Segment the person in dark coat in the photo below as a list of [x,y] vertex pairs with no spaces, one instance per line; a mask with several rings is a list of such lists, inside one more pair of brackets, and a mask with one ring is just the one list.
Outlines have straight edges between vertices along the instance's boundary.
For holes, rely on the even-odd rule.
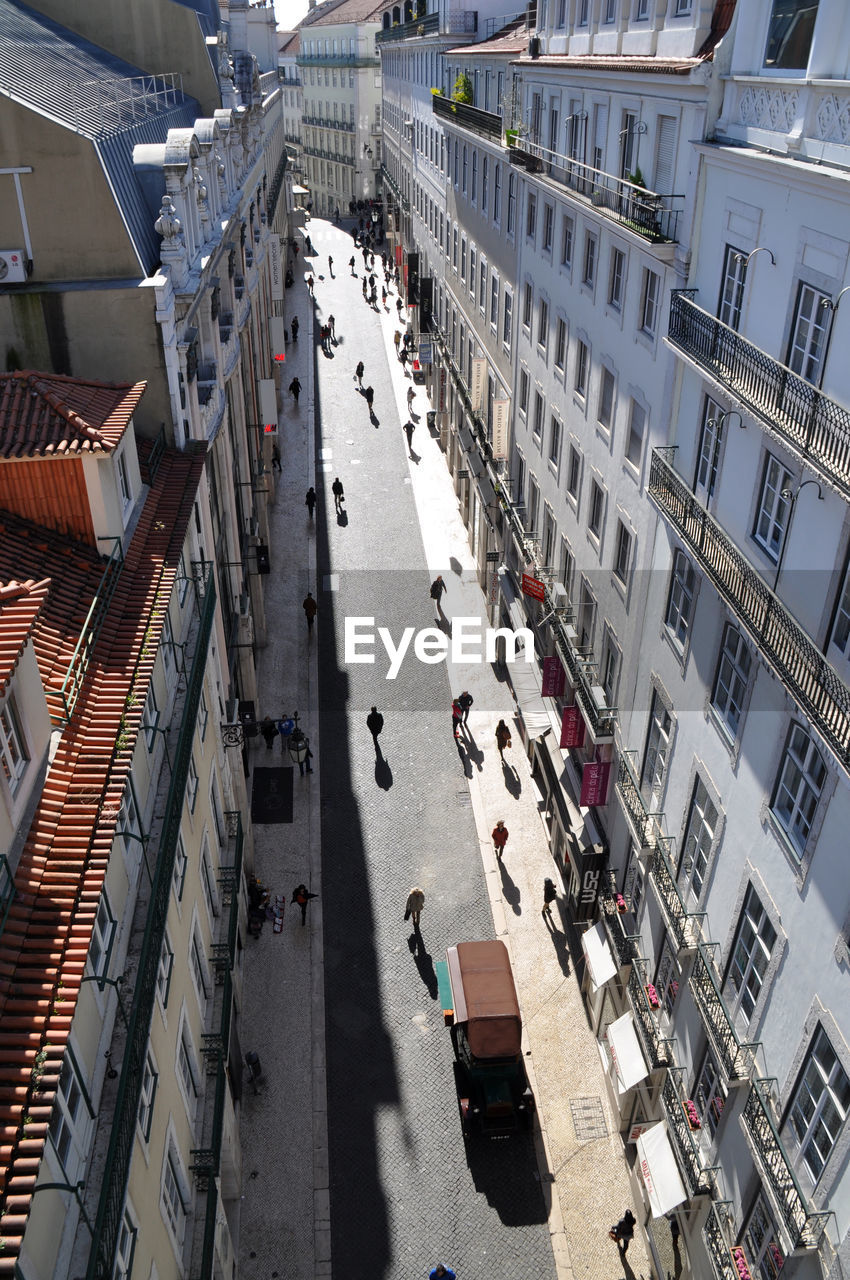
[[313,771],[310,761],[312,760],[313,756],[309,746],[309,739],[305,738],[304,741],[306,749],[305,755],[303,760],[299,760],[299,770],[302,777],[307,773],[312,773]]
[[374,390],[372,386],[368,386],[365,391],[364,394],[370,414],[371,415],[374,397]]
[[627,1209],[624,1215],[614,1227],[609,1232],[612,1238],[616,1240],[618,1248],[624,1256],[627,1251],[630,1243],[633,1238],[636,1219],[631,1210]]
[[317,497],[315,490],[311,485],[307,492],[305,500],[305,505],[307,506],[310,520],[313,520]]
[[275,741],[278,735],[276,724],[269,716],[265,716],[260,726],[260,731],[265,741],[268,750],[272,750]]
[[301,389],[301,385],[300,380],[296,377],[294,377],[289,386],[289,390],[297,405]]
[[452,703],[452,719],[453,735],[455,739],[458,739],[460,734],[460,727],[462,720],[462,710],[456,698]]
[[384,725],[384,718],[374,705],[366,719],[367,726],[373,738],[376,754],[380,754],[380,748],[378,739]]
[[294,889],[291,900],[292,904],[298,904],[301,910],[301,920],[302,926],[306,924],[306,918],[307,906],[310,900],[315,898],[319,895],[309,892],[306,886],[302,883]]
[[412,440],[415,428],[415,425],[412,420],[408,420],[403,426],[403,429],[407,438],[408,451],[412,455]]
[[309,590],[304,600],[302,606],[304,610],[308,628],[308,632],[312,632],[314,621],[317,611],[317,603]]
[[552,918],[551,904],[557,899],[557,889],[551,877],[544,880],[544,903],[542,911],[542,915],[551,921]]
[[470,709],[473,704],[474,700],[472,696],[468,691],[464,690],[459,696],[457,700],[463,711],[463,723],[465,726],[468,722]]
[[495,853],[497,860],[501,862],[505,847],[509,837],[509,832],[505,825],[503,820],[498,820],[491,834],[493,840]]
[[344,500],[344,487],[338,476],[336,477],[332,485],[332,492],[334,496],[335,508],[337,512],[341,511]]
[[496,741],[500,756],[504,759],[504,750],[511,746],[511,734],[510,730],[503,719],[500,719],[495,731]]
[[299,322],[297,316],[293,316],[291,323],[292,342],[297,342],[299,327]]
[[357,365],[355,371],[355,376],[357,379],[360,387],[362,390],[363,380],[363,376],[365,369],[364,364],[361,360]]

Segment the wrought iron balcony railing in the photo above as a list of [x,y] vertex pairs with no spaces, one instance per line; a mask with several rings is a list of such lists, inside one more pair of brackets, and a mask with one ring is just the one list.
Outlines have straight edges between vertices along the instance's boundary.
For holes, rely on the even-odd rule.
[[500,139],[504,130],[501,116],[468,104],[457,102],[443,96],[435,94],[432,98],[433,113],[446,121],[487,137]]
[[68,724],[73,714],[88,667],[89,660],[96,644],[123,567],[123,553],[121,539],[116,539],[107,559],[98,589],[83,623],[62,684],[59,689],[45,688],[45,696],[52,724],[62,727]]
[[151,890],[123,1056],[112,1127],[101,1180],[101,1187],[85,1280],[111,1280],[135,1138],[136,1125],[156,990],[156,981],[171,894],[174,864],[209,644],[215,614],[216,596],[213,567],[207,562],[203,578],[198,579],[200,613],[189,672]]
[[592,206],[653,243],[677,243],[678,216],[682,212],[685,196],[675,194],[666,195],[652,192],[631,182],[552,150],[524,136],[515,150],[523,154],[517,157],[522,162],[523,155],[532,159],[538,172],[544,172],[550,179],[589,201]]
[[678,1164],[684,1175],[691,1199],[698,1195],[712,1194],[711,1176],[709,1170],[703,1167],[699,1149],[689,1125],[684,1108],[685,1099],[677,1086],[678,1077],[682,1074],[683,1068],[673,1068],[666,1073],[661,1093],[661,1098],[667,1124],[667,1132],[676,1154]]
[[772,1107],[769,1097],[770,1080],[764,1079],[754,1081],[742,1114],[745,1132],[749,1138],[754,1159],[763,1176],[775,1206],[780,1212],[782,1221],[789,1235],[793,1248],[814,1248],[818,1245],[831,1213],[813,1211],[799,1185],[780,1137],[772,1113]]
[[670,341],[708,372],[758,418],[799,452],[814,469],[842,489],[845,494],[850,494],[850,410],[832,400],[814,386],[698,306],[693,300],[694,290],[683,290],[672,293],[668,336]]
[[440,30],[440,20],[438,11],[376,32],[376,43],[380,44],[389,42],[438,34]]
[[697,948],[690,974],[688,986],[725,1076],[731,1082],[751,1079],[755,1071],[755,1045],[740,1042],[730,1014],[722,997],[719,978],[709,952],[704,944],[700,943]]
[[651,879],[671,933],[674,937],[679,950],[691,949],[695,948],[699,939],[699,918],[686,910],[668,855],[670,840],[666,837],[659,837],[655,845],[650,868]]
[[639,934],[631,935],[626,932],[626,921],[635,924],[631,913],[621,913],[616,904],[616,891],[613,875],[608,889],[600,895],[600,912],[609,941],[619,966],[624,968],[633,963],[639,954],[638,948]]
[[727,1206],[725,1202],[712,1204],[702,1229],[703,1241],[716,1280],[739,1280],[738,1274],[732,1263],[730,1252],[730,1245],[724,1225],[729,1215]]
[[670,1042],[660,1036],[655,1014],[650,1004],[646,988],[648,980],[645,961],[636,957],[629,976],[627,988],[634,1018],[648,1063],[653,1068],[672,1065]]
[[767,662],[773,667],[787,689],[813,723],[845,769],[850,771],[850,689],[750,563],[675,472],[669,460],[675,449],[654,449],[650,469],[649,495],[688,545],[701,568],[734,611]]
[[616,788],[619,799],[632,829],[641,848],[654,849],[661,833],[659,821],[660,815],[648,812],[640,787],[639,780],[634,761],[635,753],[630,751],[622,751],[619,756]]

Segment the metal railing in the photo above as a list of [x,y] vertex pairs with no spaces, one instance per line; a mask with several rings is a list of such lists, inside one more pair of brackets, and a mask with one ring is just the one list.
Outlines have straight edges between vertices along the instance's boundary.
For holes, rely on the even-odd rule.
[[704,1245],[713,1269],[715,1280],[739,1280],[738,1274],[732,1263],[729,1244],[724,1225],[726,1215],[723,1204],[717,1203],[711,1205],[702,1230]]
[[45,695],[52,723],[60,727],[67,725],[72,717],[87,671],[90,658],[97,641],[111,600],[119,580],[123,565],[123,551],[120,539],[116,539],[110,552],[96,593],[85,619],[63,680],[59,689],[45,688]]
[[438,34],[440,30],[439,13],[436,12],[378,31],[375,38],[378,44],[417,37]]
[[677,1086],[677,1079],[682,1073],[682,1067],[667,1071],[661,1092],[661,1099],[667,1124],[667,1131],[675,1151],[678,1163],[684,1174],[690,1197],[711,1193],[710,1175],[702,1164],[700,1153],[684,1111],[684,1097]]
[[524,136],[514,150],[533,158],[541,170],[555,182],[588,199],[590,204],[653,243],[676,243],[679,216],[684,206],[684,195],[655,193],[631,182],[552,150]]
[[434,114],[452,123],[481,135],[492,138],[501,138],[504,130],[501,116],[465,103],[457,102],[441,95],[433,94],[432,99],[432,109]]
[[646,990],[648,981],[645,961],[637,957],[633,963],[629,977],[627,987],[634,1019],[647,1060],[651,1068],[671,1065],[669,1042],[660,1038],[659,1029]]
[[766,660],[775,669],[786,688],[813,723],[845,769],[850,771],[850,689],[731,539],[705,509],[674,470],[669,460],[675,448],[653,449],[648,494],[686,542],[699,565],[736,614]]
[[633,963],[639,954],[638,947],[639,935],[627,935],[624,922],[625,916],[616,907],[616,882],[613,872],[608,872],[608,886],[600,895],[600,913],[610,942],[620,967],[624,968]]
[[213,566],[206,562],[203,575],[195,576],[202,603],[166,804],[144,934],[140,954],[108,1149],[106,1155],[85,1280],[111,1280],[134,1144],[137,1117],[156,991],[156,980],[170,899],[174,864],[197,717],[216,603]]
[[770,1080],[762,1079],[754,1081],[742,1113],[744,1128],[750,1140],[752,1153],[757,1165],[761,1170],[775,1204],[780,1211],[794,1248],[816,1248],[830,1216],[829,1212],[813,1212],[800,1187],[778,1133],[771,1111],[769,1096]]
[[527,29],[528,27],[528,8],[513,14],[486,18],[484,24],[484,39],[488,39],[503,28],[524,19]]
[[668,854],[671,839],[660,836],[655,845],[650,869],[652,882],[668,925],[679,950],[691,949],[696,946],[699,929],[697,917],[691,915],[685,908]]
[[850,410],[827,397],[823,392],[698,306],[693,300],[695,290],[673,291],[671,299],[668,338],[677,347],[707,371],[743,405],[800,453],[813,468],[850,495]]
[[722,997],[720,979],[706,945],[701,942],[697,947],[689,979],[689,988],[719,1062],[728,1080],[733,1081],[751,1079],[755,1071],[755,1045],[741,1042],[736,1031],[729,1011]]
[[619,755],[616,788],[621,804],[641,848],[654,849],[660,832],[659,815],[648,812],[640,787],[638,775],[634,765],[635,753],[630,751],[622,751]]
[[72,97],[76,122],[79,126],[86,120],[95,119],[102,128],[119,127],[171,109],[184,101],[181,73],[162,73],[129,77],[117,77],[106,79],[69,81],[67,87]]

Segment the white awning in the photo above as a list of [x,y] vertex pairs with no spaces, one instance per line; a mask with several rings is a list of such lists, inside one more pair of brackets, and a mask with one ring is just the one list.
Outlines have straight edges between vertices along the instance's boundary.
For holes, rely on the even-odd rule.
[[674,1155],[663,1123],[659,1123],[643,1133],[637,1140],[637,1146],[641,1173],[648,1193],[653,1217],[660,1218],[687,1198]]
[[[539,679],[536,673],[534,663],[526,663],[523,650],[518,649],[516,660],[508,665],[510,680],[529,738],[537,738],[549,728],[551,724],[548,711],[541,696]],[[519,607],[517,601],[510,608],[512,622],[514,609]],[[518,624],[514,621],[515,630]]]
[[293,185],[292,190],[293,195],[309,195],[310,193],[308,189],[302,186],[298,185]]
[[628,1013],[609,1025],[607,1032],[608,1045],[615,1068],[620,1092],[623,1093],[648,1076],[648,1070],[634,1026],[632,1014]]
[[585,959],[595,992],[614,976],[617,971],[609,945],[603,933],[601,924],[597,923],[583,933],[582,938],[582,947]]

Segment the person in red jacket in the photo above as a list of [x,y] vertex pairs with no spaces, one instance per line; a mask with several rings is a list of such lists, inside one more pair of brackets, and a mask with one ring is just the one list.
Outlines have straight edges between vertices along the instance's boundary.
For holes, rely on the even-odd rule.
[[497,860],[501,861],[504,850],[509,837],[508,829],[506,828],[503,820],[498,820],[492,832],[492,837]]

